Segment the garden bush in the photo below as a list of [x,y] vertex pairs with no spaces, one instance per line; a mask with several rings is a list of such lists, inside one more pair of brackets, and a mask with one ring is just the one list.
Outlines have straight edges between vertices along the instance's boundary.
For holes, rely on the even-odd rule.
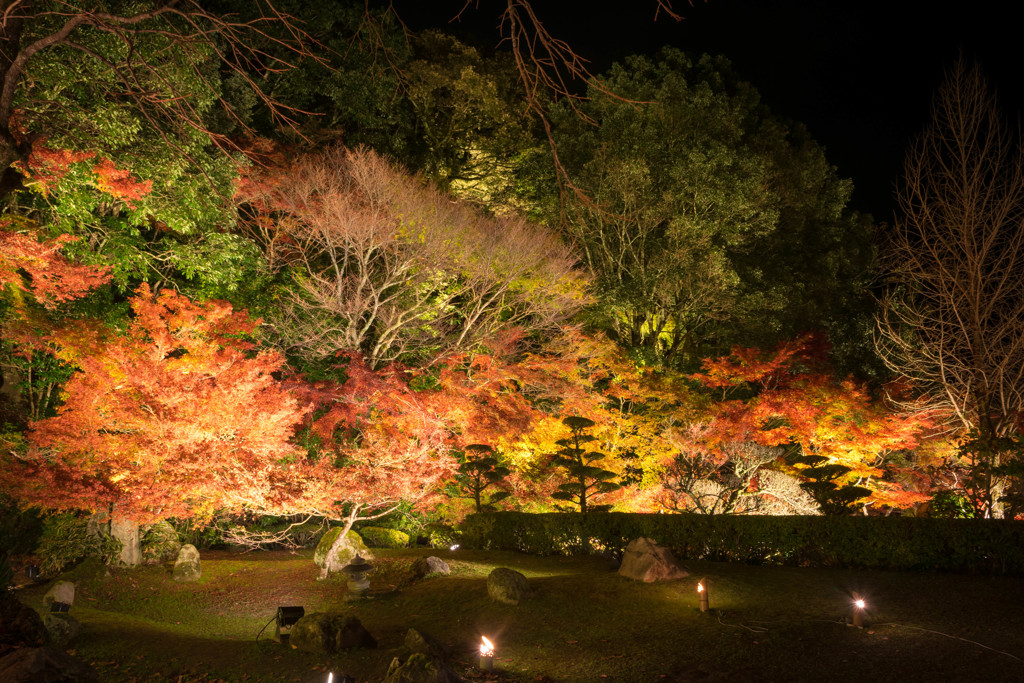
[[588,539],[592,547],[622,550],[631,539],[646,536],[671,549],[678,558],[765,564],[907,570],[933,570],[993,574],[1024,574],[1024,522],[1005,520],[945,519],[890,517],[748,516],[677,514],[595,513],[583,514],[498,512],[469,515],[460,527],[466,547],[514,550],[540,555],[585,553]]
[[70,513],[50,515],[43,520],[43,526],[36,552],[41,557],[40,570],[43,575],[54,575],[88,557],[97,557],[107,565],[118,556],[121,550],[121,542],[110,536],[89,534],[86,519]]
[[403,548],[408,546],[410,541],[410,535],[400,530],[382,527],[370,526],[365,526],[358,529],[358,533],[369,547],[388,548]]

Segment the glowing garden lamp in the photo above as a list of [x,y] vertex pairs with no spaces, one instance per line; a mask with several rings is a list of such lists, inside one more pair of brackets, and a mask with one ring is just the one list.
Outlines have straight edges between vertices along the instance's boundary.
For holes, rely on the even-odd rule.
[[276,623],[275,630],[275,639],[284,644],[288,644],[291,630],[295,623],[304,616],[304,607],[300,606],[279,606],[275,618]]
[[706,612],[709,608],[709,597],[705,578],[703,578],[698,582],[697,589],[699,597],[699,607],[701,612]]
[[479,667],[482,670],[493,670],[494,648],[494,644],[486,637],[482,635],[482,641],[480,646]]
[[367,574],[375,568],[368,563],[358,553],[349,564],[344,567],[340,570],[348,576],[347,586],[350,593],[357,596],[366,592],[369,587],[369,581]]
[[860,594],[854,591],[852,595],[854,599],[852,609],[852,622],[853,626],[861,628],[864,626],[864,614],[866,606],[866,603]]

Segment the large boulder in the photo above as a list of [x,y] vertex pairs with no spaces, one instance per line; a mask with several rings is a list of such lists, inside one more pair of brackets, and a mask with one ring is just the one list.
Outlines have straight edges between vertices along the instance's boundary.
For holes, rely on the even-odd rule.
[[178,533],[168,521],[161,521],[146,528],[141,540],[141,546],[142,560],[144,564],[161,564],[175,560],[182,546]]
[[487,582],[488,595],[492,600],[513,605],[518,605],[520,601],[531,594],[529,584],[525,576],[519,572],[511,569],[499,567],[495,569],[488,575]]
[[191,544],[184,544],[178,553],[173,569],[172,576],[175,581],[184,582],[198,581],[201,576],[201,567],[199,551]]
[[449,575],[451,572],[449,565],[441,559],[435,556],[424,557],[419,558],[412,564],[412,573],[415,578],[421,578],[433,574]]
[[47,610],[55,602],[65,604],[69,606],[74,603],[75,593],[75,584],[70,581],[62,581],[55,581],[47,591],[43,598],[43,605]]
[[110,526],[110,535],[119,540],[122,546],[118,559],[119,563],[131,567],[139,565],[142,559],[140,528],[135,521],[116,517],[111,519]]
[[81,626],[79,622],[69,614],[65,613],[48,613],[43,616],[43,622],[53,645],[61,649],[66,649],[76,641],[81,631]]
[[630,542],[625,551],[619,571],[620,575],[636,580],[650,583],[651,582],[680,579],[689,575],[687,571],[681,567],[669,549],[659,545],[649,538],[639,538]]
[[289,642],[292,647],[306,652],[323,653],[331,653],[356,648],[373,649],[377,644],[376,639],[363,627],[359,619],[350,615],[326,613],[312,613],[303,617],[296,622],[290,631]]
[[100,681],[97,673],[92,667],[83,661],[51,646],[16,649],[0,659],[0,681],[7,683],[93,683]]
[[33,609],[23,604],[14,597],[0,595],[0,646],[11,646],[32,648],[46,644],[49,640],[49,634],[40,615]]
[[360,536],[354,530],[349,530],[340,545],[336,553],[332,556],[330,552],[332,546],[341,533],[343,527],[335,527],[326,532],[316,547],[314,554],[314,563],[327,573],[337,572],[350,563],[357,553],[364,559],[369,560],[374,557]]
[[393,660],[382,683],[462,683],[463,679],[458,676],[442,662],[420,653],[414,653],[403,662],[397,657]]

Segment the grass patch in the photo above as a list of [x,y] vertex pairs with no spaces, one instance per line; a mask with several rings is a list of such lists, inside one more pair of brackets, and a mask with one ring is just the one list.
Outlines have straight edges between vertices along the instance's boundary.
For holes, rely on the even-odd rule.
[[[323,683],[328,671],[348,673],[359,681],[380,681],[411,626],[431,634],[457,650],[455,669],[470,679],[512,681],[670,681],[1019,680],[1024,661],[1024,580],[1017,578],[753,566],[692,561],[685,564],[693,577],[669,583],[641,584],[619,577],[599,558],[537,557],[498,551],[433,551],[375,550],[374,599],[349,602],[343,576],[320,581],[310,552],[203,553],[203,578],[195,583],[175,584],[167,567],[156,566],[122,570],[85,565],[62,577],[79,582],[72,614],[84,627],[74,652],[96,666],[104,682],[176,681],[277,682]],[[330,610],[354,613],[379,641],[378,649],[318,656],[287,649],[269,639],[273,624],[257,643],[255,636],[281,605],[303,605],[307,613]],[[536,594],[517,608],[489,601],[485,584],[487,573],[502,565],[526,574]],[[396,589],[415,559],[433,553],[449,562],[453,574],[428,578]],[[486,675],[474,669],[473,648],[483,633],[497,643],[496,672]],[[867,629],[845,626],[853,590],[865,595],[869,606]],[[707,576],[712,610],[704,615],[697,608],[696,579]],[[45,585],[22,589],[20,599],[40,610]]]

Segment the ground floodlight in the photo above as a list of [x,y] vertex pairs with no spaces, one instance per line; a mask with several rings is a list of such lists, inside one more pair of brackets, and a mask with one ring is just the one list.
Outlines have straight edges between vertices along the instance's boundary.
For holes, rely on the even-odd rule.
[[276,618],[275,639],[279,640],[282,644],[287,644],[291,629],[304,615],[304,607],[300,606],[279,606],[277,611]]
[[862,596],[854,591],[852,595],[853,599],[852,622],[853,626],[862,628],[864,625],[864,612],[866,608],[866,603]]
[[482,670],[488,671],[493,669],[495,648],[494,644],[486,636],[482,636],[482,641],[479,650],[479,668]]
[[65,613],[69,612],[70,604],[62,602],[58,602],[54,601],[56,602],[51,603],[50,612],[53,613]]

